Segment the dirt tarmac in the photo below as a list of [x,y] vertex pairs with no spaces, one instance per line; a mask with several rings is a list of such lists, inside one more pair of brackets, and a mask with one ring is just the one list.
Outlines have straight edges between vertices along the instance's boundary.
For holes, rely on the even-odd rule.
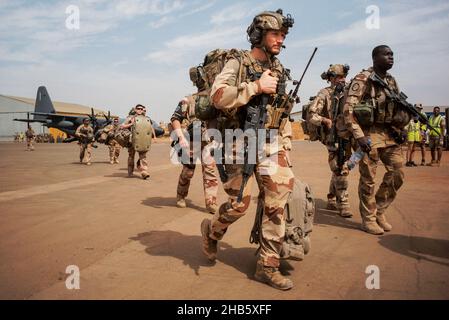
[[[359,174],[356,169],[350,176],[350,201],[354,218],[342,219],[333,211],[325,210],[330,175],[325,148],[318,143],[296,141],[292,153],[294,174],[311,185],[318,207],[312,238],[312,249],[303,262],[283,261],[281,270],[293,280],[295,287],[290,291],[282,292],[254,280],[256,246],[249,244],[248,239],[254,217],[256,189],[247,215],[231,226],[220,245],[217,262],[212,266],[201,253],[200,222],[211,215],[205,212],[201,173],[198,168],[193,179],[186,209],[176,208],[176,185],[181,168],[169,162],[169,145],[164,142],[155,143],[149,155],[151,179],[127,178],[127,151],[123,149],[118,166],[109,164],[107,148],[103,145],[93,150],[93,166],[81,165],[78,161],[78,146],[74,144],[37,144],[34,152],[26,152],[24,144],[0,143],[0,299],[296,299],[449,299],[449,153],[444,153],[442,167],[404,167],[405,182],[387,213],[394,230],[382,236],[373,236],[361,231],[357,191]],[[80,290],[66,288],[66,267],[76,265],[80,271]],[[380,289],[366,289],[367,266],[379,267]],[[377,178],[379,184],[385,171],[379,165]],[[218,195],[221,204],[226,198],[221,186]],[[417,153],[415,163],[421,161]]]

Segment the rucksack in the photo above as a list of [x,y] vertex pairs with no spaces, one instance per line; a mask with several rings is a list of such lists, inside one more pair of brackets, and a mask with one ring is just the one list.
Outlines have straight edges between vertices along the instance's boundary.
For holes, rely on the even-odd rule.
[[[282,259],[303,260],[305,255],[310,251],[311,244],[310,233],[312,232],[313,222],[316,210],[315,201],[310,186],[298,179],[295,179],[293,189],[284,208],[284,214],[286,219],[284,240],[281,248],[280,257]],[[263,212],[265,205],[263,200],[259,196],[254,224],[251,232],[250,243],[262,245],[260,238],[262,233],[261,229]]]
[[131,131],[132,135],[131,139],[133,148],[138,152],[142,152],[149,151],[151,147],[152,139],[152,124],[150,118],[145,116],[141,115],[136,117]]
[[238,52],[237,50],[233,49],[229,50],[221,49],[215,49],[206,54],[203,63],[197,66],[190,68],[189,72],[191,81],[195,84],[198,89],[197,96],[195,102],[195,115],[199,120],[204,121],[215,119],[218,115],[218,111],[214,106],[210,98],[211,89],[216,77],[222,70],[230,54]]
[[310,118],[309,109],[312,103],[313,103],[313,98],[309,103],[304,105],[302,109],[302,115],[301,115],[303,120],[301,123],[304,133],[308,135],[310,141],[315,141],[319,140],[321,136],[320,127],[314,125],[310,122]]
[[314,216],[316,211],[315,202],[310,186],[298,179],[295,179],[293,190],[290,195],[284,210],[286,221],[286,230],[283,244],[280,255],[281,259],[303,260],[305,254],[307,254],[310,250],[311,245],[310,234],[312,232]]

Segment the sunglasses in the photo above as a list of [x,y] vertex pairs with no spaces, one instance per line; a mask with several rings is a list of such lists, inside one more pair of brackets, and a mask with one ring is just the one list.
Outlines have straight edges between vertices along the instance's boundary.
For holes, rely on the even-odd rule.
[[136,108],[136,110],[144,110],[146,109],[140,108]]

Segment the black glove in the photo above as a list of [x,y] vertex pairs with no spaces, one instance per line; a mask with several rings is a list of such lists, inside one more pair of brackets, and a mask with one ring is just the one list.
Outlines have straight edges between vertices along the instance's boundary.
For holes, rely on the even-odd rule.
[[358,143],[360,147],[363,152],[368,153],[372,150],[371,149],[370,143],[368,137],[365,136],[358,139],[357,140]]

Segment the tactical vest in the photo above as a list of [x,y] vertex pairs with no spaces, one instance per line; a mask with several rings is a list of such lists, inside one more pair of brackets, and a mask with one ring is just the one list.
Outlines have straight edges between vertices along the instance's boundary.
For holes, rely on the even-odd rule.
[[[236,80],[235,86],[237,87],[244,82],[250,83],[260,78],[261,74],[270,67],[268,62],[263,65],[251,56],[248,50],[234,50],[229,53],[228,60],[233,58],[239,61],[240,65],[239,73]],[[218,128],[221,132],[224,129],[233,129],[242,128],[246,117],[246,108],[242,107],[229,110],[221,110],[218,120]],[[272,96],[267,106],[267,119],[265,124],[265,128],[270,129],[279,129],[287,119],[281,117],[287,107],[279,108],[274,108],[272,105],[274,101]],[[289,76],[280,62],[276,57],[273,57],[271,64],[272,75],[278,78],[280,82],[287,80]],[[256,104],[259,102],[260,96],[255,96],[248,104]],[[288,96],[284,91],[281,96]]]
[[429,119],[429,125],[433,127],[436,130],[430,130],[430,136],[441,136],[441,127],[440,127],[442,120],[442,116],[440,115],[439,114],[436,118],[433,114]]
[[[406,112],[398,107],[395,102],[389,99],[384,89],[376,87],[369,79],[370,75],[374,72],[372,68],[361,72],[366,79],[367,88],[363,94],[360,104],[354,106],[354,114],[362,127],[366,128],[375,125],[384,125],[393,126],[399,129],[403,129],[410,121],[410,115]],[[388,75],[385,80],[392,92],[398,93],[398,88],[396,82],[392,76]]]

